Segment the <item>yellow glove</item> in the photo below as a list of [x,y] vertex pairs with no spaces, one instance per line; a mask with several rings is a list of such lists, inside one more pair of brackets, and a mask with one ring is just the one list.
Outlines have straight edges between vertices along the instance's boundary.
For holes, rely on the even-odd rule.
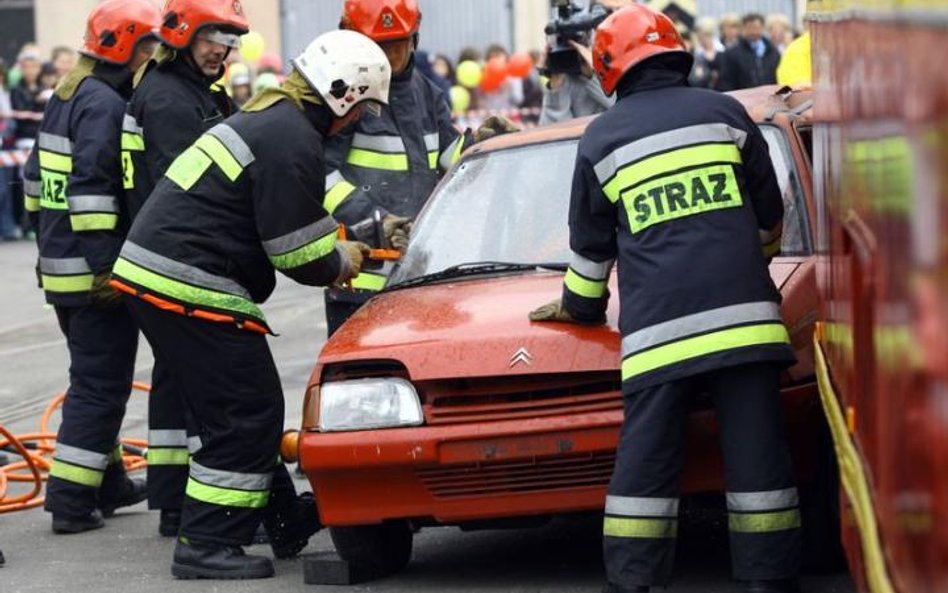
[[370,247],[364,243],[358,242],[342,241],[337,241],[337,247],[341,256],[340,272],[336,280],[336,285],[342,285],[360,274],[364,260],[370,254]]
[[111,278],[111,271],[106,271],[98,274],[94,276],[93,283],[90,295],[93,302],[100,305],[111,306],[119,304],[122,300],[122,295],[108,284]]
[[477,130],[474,137],[475,143],[481,142],[497,136],[521,131],[518,126],[505,117],[495,115],[487,118]]
[[533,311],[529,315],[530,321],[543,322],[555,322],[578,323],[565,309],[561,300],[556,300]]

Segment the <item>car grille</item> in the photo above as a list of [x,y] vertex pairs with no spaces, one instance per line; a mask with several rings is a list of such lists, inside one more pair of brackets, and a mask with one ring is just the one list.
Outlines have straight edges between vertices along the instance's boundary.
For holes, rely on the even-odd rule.
[[524,419],[547,416],[617,410],[622,409],[621,382],[617,372],[535,376],[503,377],[485,379],[434,381],[419,383],[418,388],[423,393],[426,424],[431,425],[452,424],[472,422]]
[[436,498],[454,498],[542,491],[551,491],[591,487],[605,487],[610,479],[615,460],[613,452],[563,458],[555,458],[543,460],[460,464],[429,469],[419,469],[415,472],[429,492]]

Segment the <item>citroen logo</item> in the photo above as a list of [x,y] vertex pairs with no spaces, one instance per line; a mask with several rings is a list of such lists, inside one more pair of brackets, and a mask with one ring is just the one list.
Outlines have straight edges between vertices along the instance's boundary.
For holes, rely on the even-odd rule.
[[509,367],[512,368],[518,364],[523,364],[527,366],[532,366],[533,357],[525,347],[522,347],[516,351],[510,360]]

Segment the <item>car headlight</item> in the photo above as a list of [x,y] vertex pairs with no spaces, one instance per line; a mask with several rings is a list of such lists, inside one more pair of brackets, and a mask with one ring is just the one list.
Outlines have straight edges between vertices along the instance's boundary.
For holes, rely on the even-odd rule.
[[322,385],[320,391],[319,430],[323,432],[354,430],[362,430],[421,425],[424,419],[419,397],[413,385],[408,381],[397,378],[374,378],[358,380],[329,382]]

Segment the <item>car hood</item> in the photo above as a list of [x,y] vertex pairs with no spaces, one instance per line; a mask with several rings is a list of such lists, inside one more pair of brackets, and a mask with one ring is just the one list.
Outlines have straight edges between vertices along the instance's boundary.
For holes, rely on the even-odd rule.
[[[395,360],[404,365],[413,380],[618,370],[620,361],[620,336],[618,332],[618,299],[611,298],[606,325],[591,327],[560,323],[535,323],[528,320],[528,313],[540,306],[561,297],[564,275],[554,272],[532,273],[451,281],[379,294],[365,305],[329,340],[318,361],[322,365],[371,360]],[[799,265],[795,263],[771,265],[772,275],[779,288]],[[617,294],[614,275],[610,287],[612,294]]]

